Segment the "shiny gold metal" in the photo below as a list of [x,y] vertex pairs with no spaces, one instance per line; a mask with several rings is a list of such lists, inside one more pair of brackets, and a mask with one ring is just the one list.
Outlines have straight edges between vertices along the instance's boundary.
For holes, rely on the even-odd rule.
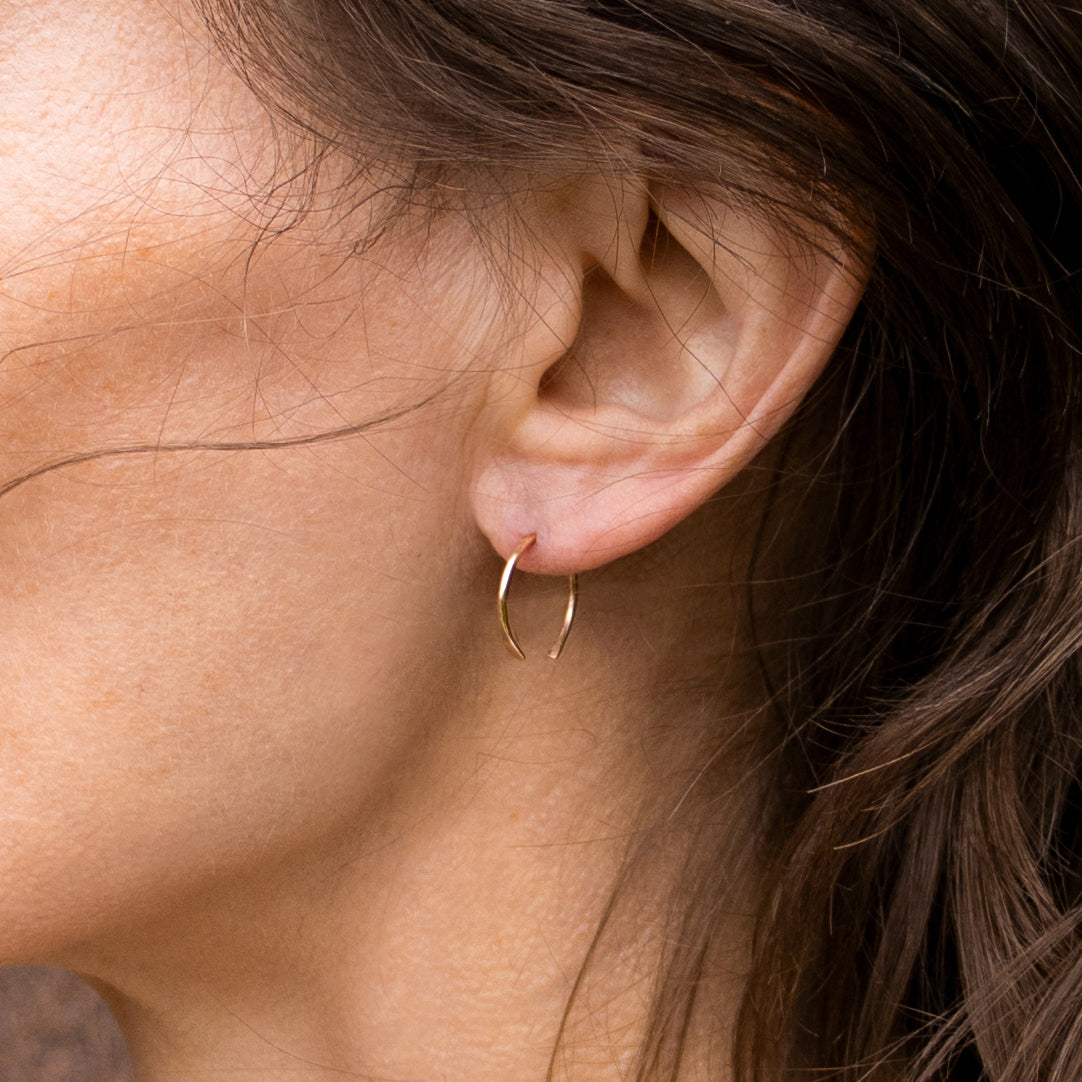
[[[511,580],[518,560],[525,551],[536,542],[536,535],[529,535],[521,541],[508,559],[504,567],[500,582],[498,594],[498,612],[500,625],[507,648],[515,657],[524,660],[525,656],[511,628],[507,608],[507,601]],[[570,631],[575,613],[578,591],[578,581],[576,573],[569,576],[569,595],[563,625],[556,642],[547,655],[554,660],[559,657]]]

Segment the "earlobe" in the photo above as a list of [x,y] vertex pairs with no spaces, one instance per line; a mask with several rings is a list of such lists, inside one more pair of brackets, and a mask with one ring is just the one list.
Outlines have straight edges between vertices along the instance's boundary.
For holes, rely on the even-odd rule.
[[529,534],[538,538],[519,562],[528,571],[563,575],[595,567],[649,544],[694,510],[745,467],[792,414],[829,359],[859,299],[864,279],[857,260],[839,245],[798,238],[717,203],[678,193],[621,187],[618,193],[583,182],[580,216],[569,213],[566,192],[558,226],[573,234],[558,239],[558,251],[572,254],[563,274],[577,272],[576,335],[554,365],[550,355],[527,364],[513,393],[495,398],[472,487],[472,507],[479,526],[504,558]]

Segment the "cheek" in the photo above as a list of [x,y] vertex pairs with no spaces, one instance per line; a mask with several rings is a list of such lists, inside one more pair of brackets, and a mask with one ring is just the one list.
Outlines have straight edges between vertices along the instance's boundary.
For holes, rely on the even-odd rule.
[[[349,818],[416,740],[420,710],[410,658],[438,653],[430,617],[417,598],[433,596],[419,553],[381,560],[407,519],[378,462],[402,455],[391,440],[365,463],[368,487],[356,484],[358,449],[245,454],[214,462],[193,455],[183,463],[119,463],[79,467],[15,491],[6,498],[2,534],[3,680],[0,693],[0,959],[28,960],[170,904],[185,892],[210,889],[219,878],[243,876]],[[411,512],[408,526],[419,533],[433,526]]]
[[[454,633],[427,608],[455,579],[432,567],[430,537],[444,534],[457,515],[454,469],[468,417],[449,393],[393,425],[335,442],[253,450],[154,450],[158,447],[302,439],[399,411],[434,391],[437,366],[470,350],[420,318],[422,287],[389,289],[350,272],[337,277],[284,245],[261,252],[262,265],[241,279],[205,270],[180,323],[164,316],[97,334],[73,333],[80,315],[54,329],[26,328],[27,345],[0,367],[0,478],[15,485],[0,498],[0,884],[0,960],[26,962],[173,904],[178,897],[254,871],[256,863],[293,852],[356,810],[420,739],[417,720],[426,716],[412,659],[444,656]],[[332,314],[344,296],[363,317],[348,325]],[[141,452],[75,462],[80,456],[134,447]]]
[[[434,375],[447,359],[474,355],[446,316],[424,320],[426,285],[402,289],[402,273],[388,287],[351,269],[338,278],[288,247],[263,252],[257,315],[235,315],[255,292],[210,291],[204,301],[206,318],[133,325],[103,335],[39,343],[0,370],[0,477],[16,483],[0,503],[0,884],[0,959],[13,962],[61,957],[64,946],[175,905],[177,898],[249,874],[347,820],[424,740],[417,728],[428,713],[414,659],[442,658],[464,630],[432,615],[456,580],[432,559],[433,544],[459,516],[456,468],[469,422],[467,380],[395,423],[338,441],[254,450],[154,450],[167,445],[301,439],[403,410],[441,386]],[[73,462],[83,454],[135,447],[141,452]],[[346,296],[353,322],[332,316]]]
[[[344,257],[369,221],[336,221],[333,247],[318,209],[271,244],[265,238],[278,210],[263,201],[277,147],[257,106],[178,27],[159,0],[49,0],[8,6],[0,4],[0,584],[0,961],[31,960],[287,851],[350,815],[421,739],[417,657],[441,659],[464,632],[447,613],[432,618],[454,584],[454,569],[439,567],[437,542],[460,517],[456,472],[476,391],[448,369],[486,361],[463,290],[467,262],[453,255],[428,274],[413,243],[395,260],[382,252],[380,273]],[[457,388],[397,424],[339,442],[261,450],[221,450],[257,441],[299,440],[404,410],[448,382]],[[138,455],[91,456],[136,447]],[[124,50],[140,61],[115,65]]]

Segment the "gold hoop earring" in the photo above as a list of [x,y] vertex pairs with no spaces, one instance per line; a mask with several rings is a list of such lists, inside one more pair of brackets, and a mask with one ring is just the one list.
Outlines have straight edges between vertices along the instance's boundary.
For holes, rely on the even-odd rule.
[[[524,552],[536,542],[536,535],[529,535],[521,541],[506,562],[501,578],[498,593],[498,612],[500,625],[508,651],[521,660],[525,660],[525,656],[511,628],[507,608],[507,600],[512,576],[518,560]],[[575,613],[578,591],[578,583],[577,574],[570,574],[569,579],[569,595],[563,625],[557,640],[547,655],[555,661],[560,655],[570,631]]]

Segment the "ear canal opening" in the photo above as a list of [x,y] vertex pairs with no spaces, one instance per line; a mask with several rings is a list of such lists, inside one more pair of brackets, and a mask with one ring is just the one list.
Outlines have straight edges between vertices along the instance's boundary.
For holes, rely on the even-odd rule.
[[[593,318],[599,301],[621,292],[621,286],[603,263],[593,260],[582,272],[583,311],[574,338],[562,356],[545,371],[539,383],[540,396],[558,405],[562,398],[581,397],[583,390],[590,388],[595,402],[597,395],[584,353],[596,345],[596,332]],[[660,248],[671,242],[675,242],[651,205],[637,255],[639,265],[647,268],[652,265]],[[642,297],[629,293],[626,302],[628,314],[633,319],[638,304],[642,304]],[[633,294],[647,293],[641,280],[634,284]],[[576,395],[568,394],[567,382],[574,384]],[[610,313],[610,319],[619,313]]]
[[639,248],[639,256],[641,265],[648,270],[653,264],[658,254],[662,250],[670,243],[677,243],[656,212],[654,207],[651,203]]
[[543,374],[538,386],[539,399],[555,407],[578,406],[585,402],[597,402],[597,389],[593,382],[589,364],[594,333],[592,326],[594,311],[593,297],[598,287],[616,289],[615,284],[602,266],[596,264],[583,271],[581,287],[582,297],[582,313],[573,339],[564,352]]

